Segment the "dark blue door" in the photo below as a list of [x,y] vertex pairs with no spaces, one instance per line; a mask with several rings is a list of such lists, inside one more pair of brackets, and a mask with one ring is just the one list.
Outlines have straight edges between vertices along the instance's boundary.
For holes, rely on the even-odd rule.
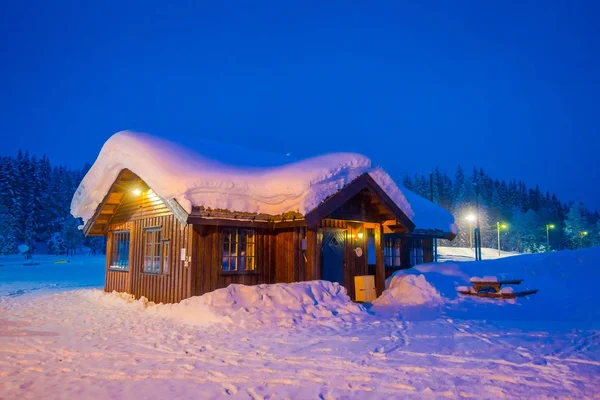
[[323,279],[332,282],[337,282],[344,286],[344,271],[346,232],[345,230],[327,230],[323,232],[322,251],[322,257]]

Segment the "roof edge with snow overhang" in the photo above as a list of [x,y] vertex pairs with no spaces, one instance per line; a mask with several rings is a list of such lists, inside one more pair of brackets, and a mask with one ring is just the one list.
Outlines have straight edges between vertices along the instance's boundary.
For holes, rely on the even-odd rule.
[[371,160],[361,154],[347,153],[333,153],[295,162],[268,167],[236,167],[211,157],[211,148],[198,141],[199,154],[171,142],[145,134],[125,131],[115,134],[106,141],[97,159],[80,184],[71,202],[71,213],[87,222],[92,219],[121,172],[126,169],[140,177],[167,205],[179,219],[192,214],[192,208],[200,208],[258,215],[284,215],[290,213],[306,216],[323,204],[329,198],[366,173],[393,204],[389,207],[400,211],[416,229],[446,232],[452,236],[457,233],[453,217],[449,212],[396,184],[388,174],[380,168],[372,167]]

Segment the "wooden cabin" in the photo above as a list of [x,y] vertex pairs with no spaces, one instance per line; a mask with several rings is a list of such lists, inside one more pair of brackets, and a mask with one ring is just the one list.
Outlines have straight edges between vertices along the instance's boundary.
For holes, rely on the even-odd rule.
[[[338,282],[347,288],[350,297],[355,299],[354,276],[374,274],[378,295],[384,290],[385,280],[393,271],[420,263],[433,261],[433,238],[454,238],[450,229],[420,230],[399,206],[368,173],[360,174],[305,215],[295,210],[276,215],[207,208],[201,204],[193,204],[188,212],[176,200],[163,198],[133,170],[122,168],[83,227],[84,235],[107,235],[107,249],[105,290],[131,293],[138,298],[143,296],[154,302],[172,303],[234,284],[250,285],[293,282],[322,279]],[[99,179],[104,179],[98,171],[92,172]]]

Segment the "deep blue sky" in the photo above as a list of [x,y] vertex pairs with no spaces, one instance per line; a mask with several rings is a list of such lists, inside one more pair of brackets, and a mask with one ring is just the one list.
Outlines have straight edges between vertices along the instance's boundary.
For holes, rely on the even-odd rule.
[[125,129],[144,131],[190,145],[197,137],[303,157],[331,151],[354,151],[366,154],[400,180],[407,173],[427,173],[436,166],[453,173],[458,162],[469,170],[475,165],[502,179],[516,178],[558,194],[564,200],[581,200],[600,209],[600,187],[596,178],[600,145],[600,2],[501,1],[379,2],[266,2],[190,1],[184,6],[165,1],[121,2],[48,2],[4,1],[0,18],[0,110],[1,155],[10,155],[22,148],[39,155],[46,153],[52,161],[78,167],[87,161],[93,162],[104,141],[114,132]]

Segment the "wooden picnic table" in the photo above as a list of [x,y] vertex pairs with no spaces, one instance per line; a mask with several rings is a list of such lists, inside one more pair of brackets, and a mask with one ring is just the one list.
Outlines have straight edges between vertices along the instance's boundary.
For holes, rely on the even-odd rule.
[[521,279],[512,279],[514,280],[488,281],[481,280],[471,281],[475,292],[486,291],[492,291],[496,293],[500,293],[502,285],[507,285],[512,284],[517,285],[522,283],[524,281]]
[[538,289],[527,290],[516,292],[502,292],[502,285],[517,285],[522,283],[524,279],[500,280],[492,280],[476,279],[469,282],[474,286],[457,290],[464,295],[471,295],[481,297],[495,298],[508,299],[512,299],[537,293]]

